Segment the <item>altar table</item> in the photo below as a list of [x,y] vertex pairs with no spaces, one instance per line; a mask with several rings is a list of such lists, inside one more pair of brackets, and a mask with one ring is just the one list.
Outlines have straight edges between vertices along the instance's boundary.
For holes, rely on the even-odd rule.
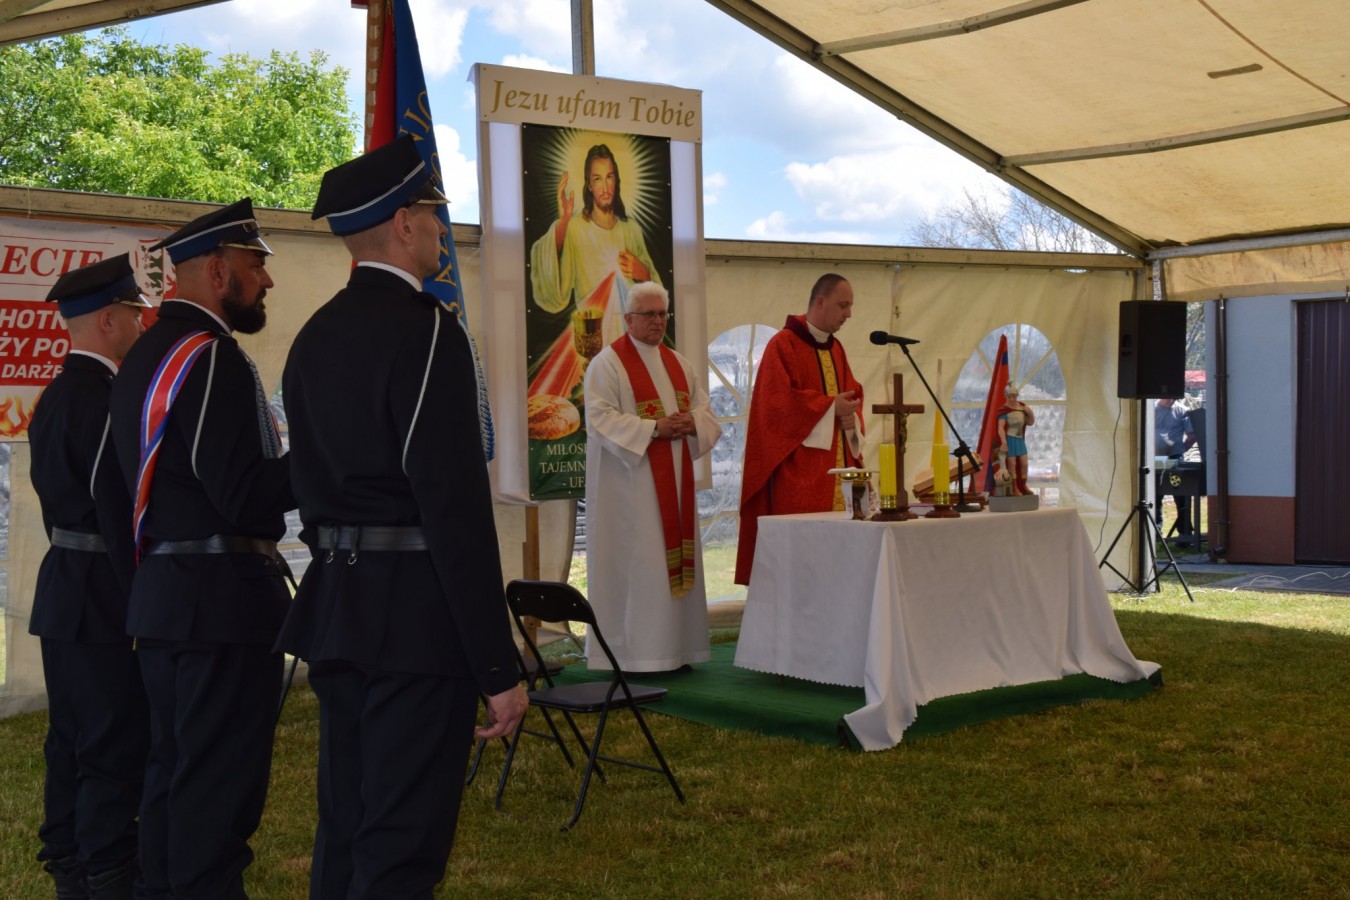
[[973,513],[957,519],[921,519],[890,523],[852,521],[841,513],[762,517],[735,661],[739,667],[831,684],[865,688],[866,706],[844,717],[864,750],[893,747],[917,716],[918,707],[937,698],[992,688],[1054,680],[1080,672],[1126,684],[1151,677],[1161,667],[1134,659],[1119,630],[1089,540],[1075,509],[1050,509],[1023,513]]

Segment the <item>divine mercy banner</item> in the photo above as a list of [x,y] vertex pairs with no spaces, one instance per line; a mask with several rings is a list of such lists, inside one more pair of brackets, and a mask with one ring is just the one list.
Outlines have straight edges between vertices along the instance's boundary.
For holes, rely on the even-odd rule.
[[[669,288],[673,283],[670,217],[670,151],[667,139],[525,124],[522,129],[522,169],[527,270],[526,289],[526,361],[530,491],[534,499],[562,499],[584,496],[585,480],[584,371],[589,361],[625,332],[623,313],[630,287],[651,280]],[[665,340],[674,348],[673,319]]]
[[672,319],[665,338],[699,367],[706,358],[700,181],[701,98],[698,92],[667,86],[479,64],[474,71],[479,114],[480,208],[483,224],[483,284],[489,351],[488,384],[498,427],[498,457],[492,467],[494,495],[500,502],[531,502],[584,497],[586,460],[584,381],[587,363],[624,332],[623,307],[632,286],[648,280],[662,284],[671,296],[670,310],[679,314],[679,339]]

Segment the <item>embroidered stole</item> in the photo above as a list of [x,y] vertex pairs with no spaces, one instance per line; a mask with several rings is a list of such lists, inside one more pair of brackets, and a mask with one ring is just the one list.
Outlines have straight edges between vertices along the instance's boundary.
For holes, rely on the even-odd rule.
[[[647,454],[655,486],[661,516],[669,580],[673,599],[678,599],[692,589],[694,582],[694,550],[695,504],[692,456],[687,447],[683,447],[680,486],[677,494],[674,464],[675,440],[653,440],[648,447]],[[655,420],[667,415],[657,390],[643,360],[627,333],[611,344],[624,367],[633,390],[638,415],[645,420]],[[663,344],[659,348],[662,362],[675,390],[678,411],[687,412],[691,402],[689,386],[676,354]]]
[[148,501],[158,454],[166,429],[169,412],[190,370],[203,351],[214,343],[218,336],[210,332],[198,330],[188,333],[172,347],[154,374],[144,401],[139,436],[140,453],[134,501],[133,525],[137,564],[140,560]]

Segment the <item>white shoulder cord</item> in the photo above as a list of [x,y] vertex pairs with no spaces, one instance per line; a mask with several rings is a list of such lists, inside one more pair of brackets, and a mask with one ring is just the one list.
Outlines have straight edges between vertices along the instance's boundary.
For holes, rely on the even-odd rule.
[[110,423],[111,419],[110,414],[105,421],[105,426],[96,455],[91,472],[89,484],[89,491],[92,499],[97,499],[95,496],[95,484],[97,473],[110,431]]
[[434,321],[430,350],[421,387],[403,450],[401,462],[403,471],[407,476],[406,459],[408,451],[425,395],[437,343],[441,316],[439,304],[433,311]]
[[211,343],[210,356],[210,365],[208,371],[208,378],[193,443],[191,458],[193,474],[200,479],[196,466],[196,457],[212,386],[215,366],[217,349],[220,341],[214,339]]

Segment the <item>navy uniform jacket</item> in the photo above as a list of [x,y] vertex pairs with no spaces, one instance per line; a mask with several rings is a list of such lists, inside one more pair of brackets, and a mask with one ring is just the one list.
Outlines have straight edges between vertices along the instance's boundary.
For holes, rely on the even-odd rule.
[[[219,335],[214,355],[209,347],[193,365],[172,408],[153,480],[144,534],[147,542],[204,539],[216,534],[279,540],[285,532],[284,512],[294,507],[286,456],[269,458],[265,453],[259,394],[249,363],[236,343],[205,310],[187,303],[166,301],[160,308],[158,321],[132,346],[114,383],[110,405],[112,434],[126,484],[133,496],[140,453],[139,434],[143,402],[152,377],[173,345],[190,331],[207,330]],[[239,644],[272,644],[285,613],[290,593],[277,563],[258,554],[145,555],[137,571],[131,594],[127,628],[133,636],[150,639]]]
[[66,357],[63,370],[44,390],[28,428],[32,452],[31,480],[40,502],[45,529],[50,539],[52,527],[89,534],[102,534],[108,554],[50,547],[39,570],[30,627],[31,634],[50,639],[96,643],[126,642],[127,601],[133,570],[131,502],[110,441],[104,443],[113,373],[100,359],[74,352]]
[[[474,372],[467,338],[454,316],[394,273],[358,266],[344,289],[317,311],[297,335],[282,378],[296,493],[305,530],[301,534],[314,553],[281,635],[280,648],[309,661],[343,660],[387,671],[475,679],[483,693],[496,694],[517,684],[518,668],[512,646],[486,465],[481,444]],[[331,562],[315,545],[320,524],[422,526],[429,551],[360,552],[352,565],[347,550],[336,550]],[[438,318],[439,330],[424,397],[409,441]]]

